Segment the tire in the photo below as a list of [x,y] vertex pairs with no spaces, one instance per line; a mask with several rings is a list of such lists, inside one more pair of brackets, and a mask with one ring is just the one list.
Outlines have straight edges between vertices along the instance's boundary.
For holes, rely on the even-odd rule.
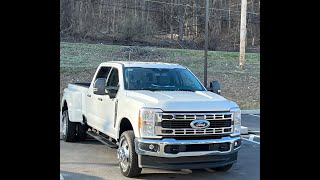
[[77,129],[76,140],[80,141],[84,141],[86,139],[87,135],[88,126],[86,124],[82,125],[81,123],[77,123]]
[[119,161],[119,165],[122,173],[125,177],[135,177],[140,175],[143,168],[139,168],[138,163],[138,156],[135,151],[134,140],[134,132],[131,130],[122,133],[120,137],[119,146],[117,152],[118,157]]
[[230,164],[225,166],[213,168],[212,169],[216,171],[223,172],[230,170],[233,165],[234,164]]
[[76,133],[76,124],[75,122],[71,122],[69,119],[68,112],[68,110],[65,110],[63,113],[62,121],[63,125],[63,129],[62,136],[64,141],[67,142],[73,142],[75,141]]

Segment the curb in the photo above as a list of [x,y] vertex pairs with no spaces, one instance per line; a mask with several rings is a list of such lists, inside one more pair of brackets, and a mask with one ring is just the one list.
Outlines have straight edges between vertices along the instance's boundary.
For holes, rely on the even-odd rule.
[[241,114],[260,114],[260,109],[254,109],[252,110],[241,110]]
[[[241,114],[260,114],[260,109],[254,109],[252,110],[241,110]],[[240,134],[243,135],[248,134],[248,127],[242,126],[241,127]]]
[[243,135],[249,134],[248,133],[248,127],[242,126],[241,127],[240,134]]

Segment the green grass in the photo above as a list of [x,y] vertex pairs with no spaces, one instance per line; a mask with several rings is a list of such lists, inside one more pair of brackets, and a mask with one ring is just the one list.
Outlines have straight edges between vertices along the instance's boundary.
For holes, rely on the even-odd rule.
[[71,43],[62,43],[64,42],[60,43],[60,67],[92,67],[96,67],[102,62],[113,60],[114,59],[110,58],[111,52],[116,51],[121,49],[121,47],[119,46],[106,45],[96,44]]
[[[208,51],[208,80],[218,80],[222,87],[223,96],[238,103],[242,109],[251,109],[260,108],[260,53],[246,53],[246,59],[245,70],[240,70],[238,66],[239,62],[239,52]],[[89,71],[92,75],[95,69],[100,63],[108,61],[127,61],[127,55],[123,50],[125,46],[112,45],[96,44],[76,43],[60,42],[60,68],[61,80],[66,76],[81,80],[86,79],[85,77],[79,77],[83,71]],[[163,48],[147,47],[148,51],[154,49],[156,53],[152,52],[149,56],[142,56],[132,60],[139,61],[156,61],[173,63],[177,63],[187,67],[203,82],[203,72],[204,50],[175,49]],[[65,86],[67,82],[62,81],[62,86]],[[158,59],[157,52],[160,55]]]
[[[124,46],[112,45],[96,44],[74,43],[60,42],[60,52],[61,56],[60,61],[61,61],[60,66],[63,67],[95,67],[102,62],[116,60],[126,60],[128,59],[117,57],[112,57],[112,52],[121,50]],[[203,62],[204,55],[204,51],[200,50],[178,49],[159,48],[158,51],[162,52],[168,55],[167,59],[165,61],[169,60],[174,61],[177,59],[180,61],[186,61],[190,64],[190,59],[192,59],[192,63],[198,64],[199,61]],[[240,53],[236,52],[209,51],[208,51],[208,62],[212,61],[213,62],[219,61],[230,62],[234,62],[238,63]],[[260,63],[260,53],[246,53],[246,63]]]

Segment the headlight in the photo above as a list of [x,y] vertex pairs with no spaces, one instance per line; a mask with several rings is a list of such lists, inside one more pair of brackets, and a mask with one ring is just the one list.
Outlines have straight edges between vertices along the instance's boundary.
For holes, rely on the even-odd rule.
[[155,122],[156,122],[158,117],[157,113],[163,111],[160,109],[142,108],[139,113],[139,120],[138,125],[141,137],[147,138],[145,137],[150,137],[150,138],[155,136]]
[[241,110],[238,108],[233,108],[229,111],[232,113],[233,113],[233,119],[234,125],[233,123],[234,129],[234,130],[232,134],[230,135],[232,136],[236,136],[240,135],[241,125]]

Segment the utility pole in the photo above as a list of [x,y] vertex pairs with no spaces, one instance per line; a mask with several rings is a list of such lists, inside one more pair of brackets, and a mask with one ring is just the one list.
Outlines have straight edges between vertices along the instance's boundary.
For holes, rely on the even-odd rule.
[[178,7],[178,11],[179,25],[178,29],[179,29],[178,39],[180,42],[183,38],[183,21],[182,10],[181,1],[179,0],[177,1]]
[[207,87],[207,61],[208,45],[208,30],[209,14],[209,0],[206,0],[205,5],[205,45],[204,49],[205,47],[204,62],[204,86]]
[[246,37],[246,23],[247,5],[247,0],[241,0],[241,16],[240,33],[240,56],[239,61],[240,61],[239,65],[241,70],[245,69],[244,68],[245,59],[245,55]]

